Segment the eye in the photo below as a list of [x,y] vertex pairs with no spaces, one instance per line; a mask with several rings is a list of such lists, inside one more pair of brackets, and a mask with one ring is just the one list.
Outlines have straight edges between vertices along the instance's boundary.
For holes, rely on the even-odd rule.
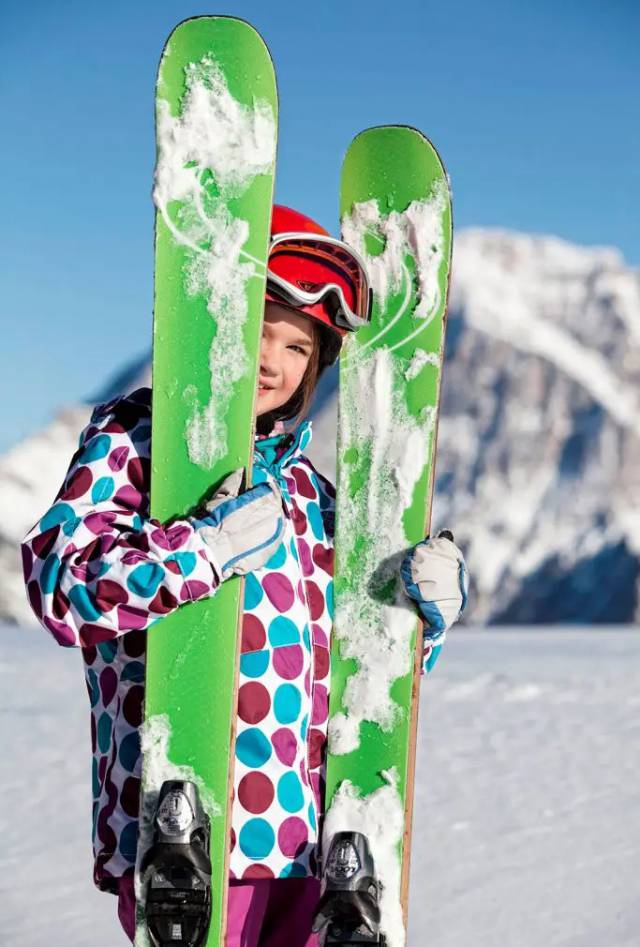
[[296,344],[293,344],[288,346],[289,349],[299,353],[307,357],[309,354],[308,350],[304,347]]

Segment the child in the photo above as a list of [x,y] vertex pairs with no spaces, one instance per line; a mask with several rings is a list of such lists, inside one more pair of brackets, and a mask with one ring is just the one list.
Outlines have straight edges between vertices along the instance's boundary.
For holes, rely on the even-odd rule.
[[[212,594],[230,574],[246,574],[239,686],[227,947],[316,944],[310,925],[319,894],[315,853],[323,795],[322,775],[327,724],[333,549],[334,490],[303,454],[312,432],[306,421],[286,431],[284,424],[304,416],[321,373],[337,357],[344,335],[370,317],[368,283],[361,260],[305,215],[276,205],[273,214],[267,297],[260,361],[253,485],[238,498],[242,471],[227,479],[206,509],[166,525],[149,518],[150,389],[142,389],[95,409],[55,502],[26,537],[23,548],[25,582],[33,611],[60,645],[81,647],[92,713],[95,884],[119,896],[119,918],[130,940],[134,935],[133,875],[136,856],[141,761],[139,737],[144,697],[146,630],[155,620],[187,603]],[[423,617],[427,663],[433,664],[446,630],[464,607],[466,583],[462,555],[449,538],[420,543],[406,558],[402,570],[405,586]]]

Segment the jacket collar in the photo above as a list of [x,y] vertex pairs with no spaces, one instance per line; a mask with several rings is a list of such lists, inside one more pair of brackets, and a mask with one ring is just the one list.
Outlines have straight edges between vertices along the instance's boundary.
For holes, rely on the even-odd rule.
[[295,461],[304,452],[312,437],[312,426],[310,421],[303,421],[293,432],[278,434],[265,438],[255,439],[255,463],[266,468],[276,475],[282,469]]

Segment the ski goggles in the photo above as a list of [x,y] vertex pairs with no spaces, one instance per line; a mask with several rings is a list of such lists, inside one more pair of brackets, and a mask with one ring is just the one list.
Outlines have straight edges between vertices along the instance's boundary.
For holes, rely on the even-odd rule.
[[333,237],[305,232],[274,235],[270,245],[267,278],[268,289],[285,302],[301,308],[314,306],[322,302],[327,307],[336,326],[353,331],[370,322],[372,306],[372,292],[364,261],[350,246]]

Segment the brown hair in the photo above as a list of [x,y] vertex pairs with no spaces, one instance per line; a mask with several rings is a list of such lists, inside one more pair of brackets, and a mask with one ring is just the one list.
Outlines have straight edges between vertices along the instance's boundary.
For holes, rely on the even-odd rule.
[[286,403],[278,408],[259,417],[257,421],[257,429],[260,434],[269,434],[277,421],[302,420],[309,411],[318,381],[325,368],[332,364],[336,359],[341,347],[341,338],[330,329],[326,329],[315,320],[310,320],[313,332],[313,344],[308,363],[302,380],[297,390]]

